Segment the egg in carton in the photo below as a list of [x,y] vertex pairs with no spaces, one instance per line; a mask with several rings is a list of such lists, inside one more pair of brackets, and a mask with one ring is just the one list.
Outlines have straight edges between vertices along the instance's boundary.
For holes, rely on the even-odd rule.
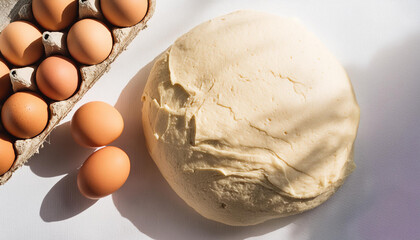
[[[78,90],[73,96],[66,100],[53,102],[49,104],[49,121],[46,127],[40,134],[33,138],[29,139],[17,139],[14,144],[16,157],[15,162],[8,172],[0,176],[0,186],[8,181],[14,172],[30,159],[35,153],[39,153],[39,150],[51,132],[67,114],[71,111],[74,106],[95,83],[99,80],[102,75],[110,69],[110,65],[117,57],[130,43],[135,38],[139,32],[147,27],[147,23],[154,13],[156,0],[148,0],[148,9],[146,14],[142,21],[131,27],[118,27],[107,24],[111,31],[113,36],[113,47],[111,52],[107,59],[99,64],[88,66],[83,65],[79,68],[81,79]],[[4,29],[10,22],[21,20],[32,22],[36,22],[32,13],[31,0],[10,0],[0,2],[0,30]],[[35,81],[36,65],[26,67],[11,69],[10,76],[14,92],[21,91],[33,91],[38,92]],[[42,36],[42,40],[44,47],[46,57],[57,54],[69,56],[66,46],[66,32],[53,32],[45,31]],[[79,19],[90,18],[97,19],[106,23],[100,9],[100,0],[79,0],[78,4],[79,8]]]

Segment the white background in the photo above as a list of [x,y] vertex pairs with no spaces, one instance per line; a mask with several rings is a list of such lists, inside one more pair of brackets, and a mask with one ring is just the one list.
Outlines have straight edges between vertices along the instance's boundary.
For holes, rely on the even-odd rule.
[[[200,0],[157,0],[157,8],[147,30],[142,32],[112,66],[111,71],[96,84],[76,107],[93,100],[101,100],[116,106],[125,119],[126,127],[122,137],[113,144],[124,149],[129,154],[132,164],[131,174],[124,187],[114,194],[96,202],[85,199],[78,193],[75,180],[77,169],[92,151],[75,145],[70,135],[68,122],[74,111],[65,120],[51,135],[48,144],[22,168],[16,172],[11,180],[4,186],[0,187],[0,239],[214,239],[373,239],[420,239],[420,29],[420,2],[404,0],[387,1],[361,0],[354,1],[320,0],[315,1]],[[144,143],[141,125],[141,108],[140,97],[154,58],[164,50],[179,36],[203,21],[239,9],[256,9],[281,15],[297,17],[324,42],[343,64],[351,77],[361,109],[361,121],[356,145],[355,160],[358,167],[338,192],[329,200],[318,208],[300,215],[271,221],[252,227],[230,227],[204,219],[187,206],[169,187],[148,155]]]

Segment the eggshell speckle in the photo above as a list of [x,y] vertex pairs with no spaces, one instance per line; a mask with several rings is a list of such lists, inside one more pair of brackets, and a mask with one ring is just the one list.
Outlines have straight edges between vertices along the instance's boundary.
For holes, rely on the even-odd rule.
[[47,124],[49,116],[47,103],[37,94],[30,92],[17,92],[8,98],[4,104],[1,113],[1,120],[6,131],[18,138],[26,139],[34,137],[43,131]]
[[108,195],[119,189],[126,181],[130,172],[130,162],[129,158],[125,152],[119,148],[110,146],[101,149],[90,155],[83,165],[80,169],[77,178],[77,184],[80,191],[85,197],[92,199],[97,199]]

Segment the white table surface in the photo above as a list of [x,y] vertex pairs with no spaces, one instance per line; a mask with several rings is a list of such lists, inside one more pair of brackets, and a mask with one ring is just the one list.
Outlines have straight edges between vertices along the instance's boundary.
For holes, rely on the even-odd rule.
[[[420,13],[420,1],[362,0],[353,1],[323,0],[314,1],[246,0],[157,0],[156,13],[149,23],[149,28],[141,33],[112,66],[111,70],[94,86],[76,107],[93,100],[104,101],[116,106],[125,119],[126,127],[122,137],[113,144],[126,150],[132,161],[131,175],[122,189],[110,196],[95,202],[84,199],[78,192],[75,180],[77,169],[92,151],[75,145],[70,135],[68,122],[73,114],[74,109],[65,120],[51,135],[48,144],[22,168],[16,172],[11,180],[4,186],[0,187],[0,239],[177,239],[345,239],[420,239]],[[314,210],[295,216],[271,221],[252,227],[230,227],[204,219],[190,208],[171,190],[148,155],[144,143],[141,126],[141,108],[140,97],[154,59],[178,37],[196,25],[206,20],[239,9],[255,9],[298,18],[326,44],[346,68],[352,80],[361,109],[361,121],[356,144],[355,160],[358,167],[338,192],[328,201]]]

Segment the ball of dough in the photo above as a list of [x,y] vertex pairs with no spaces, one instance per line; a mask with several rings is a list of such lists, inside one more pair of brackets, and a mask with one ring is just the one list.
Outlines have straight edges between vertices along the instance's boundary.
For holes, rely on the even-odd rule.
[[143,126],[149,152],[163,175],[178,195],[204,217],[230,225],[253,225],[271,219],[295,214],[316,207],[332,195],[354,168],[353,155],[353,146],[359,122],[359,108],[347,74],[338,61],[316,37],[295,20],[252,11],[240,11],[205,22],[178,39],[157,61],[152,70],[143,94]]

